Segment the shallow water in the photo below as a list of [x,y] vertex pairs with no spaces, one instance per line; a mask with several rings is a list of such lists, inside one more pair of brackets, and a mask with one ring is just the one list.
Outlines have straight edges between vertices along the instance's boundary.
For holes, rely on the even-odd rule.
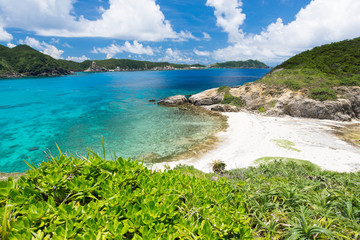
[[144,156],[164,157],[184,151],[195,143],[204,139],[215,132],[219,127],[219,121],[210,117],[188,114],[175,108],[160,107],[148,100],[153,99],[159,100],[168,96],[179,94],[193,94],[206,89],[225,85],[232,86],[239,85],[256,80],[266,74],[270,70],[264,69],[209,69],[205,70],[159,71],[100,73],[93,74],[81,73],[70,76],[47,78],[32,78],[0,80],[0,172],[26,171],[27,167],[23,161],[29,159],[36,164],[46,159],[44,152],[49,149],[55,156],[57,152],[55,142],[64,151],[82,155],[87,153],[86,148],[90,148],[96,152],[102,152],[101,137],[103,137],[108,154],[115,152],[117,156],[134,158]]

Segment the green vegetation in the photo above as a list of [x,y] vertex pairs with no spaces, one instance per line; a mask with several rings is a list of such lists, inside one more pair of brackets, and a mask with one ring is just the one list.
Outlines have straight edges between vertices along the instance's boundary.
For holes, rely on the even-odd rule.
[[360,38],[356,38],[352,40],[347,40],[335,43],[324,45],[299,54],[291,58],[274,68],[270,73],[260,80],[260,82],[276,85],[285,86],[293,90],[297,90],[303,88],[330,88],[336,86],[360,86]]
[[314,88],[310,90],[310,97],[313,99],[322,101],[329,100],[336,100],[337,98],[337,96],[334,90],[327,88]]
[[244,105],[243,101],[242,101],[241,97],[236,97],[232,95],[231,96],[230,89],[232,89],[228,86],[222,86],[218,88],[218,92],[221,93],[225,93],[223,101],[222,100],[221,104],[229,104],[238,107],[243,107]]
[[[204,65],[196,64],[191,65],[185,64],[175,64],[167,62],[156,62],[142,61],[126,59],[115,59],[111,58],[113,59],[99,60],[94,60],[99,67],[103,67],[107,69],[116,69],[118,66],[120,69],[129,70],[147,70],[157,68],[174,67],[172,68],[181,69],[195,67],[205,67]],[[88,60],[86,60],[80,64],[82,69],[85,70],[91,66],[92,61]]]
[[[84,71],[91,66],[92,61],[88,60],[80,63],[64,60],[57,60],[34,49],[26,45],[19,45],[13,48],[10,48],[0,45],[0,76],[15,75],[32,76],[63,75],[70,74],[70,71]],[[176,64],[165,62],[153,62],[124,59],[109,59],[105,60],[95,60],[97,66],[106,68],[107,69],[114,69],[119,68],[123,70],[146,70],[159,68],[160,69],[168,67],[179,69],[190,68],[203,68],[206,66],[199,64],[194,64],[190,65],[186,64]]]
[[258,109],[259,114],[260,113],[263,113],[267,111],[264,107],[260,106]]
[[214,160],[210,165],[214,173],[218,174],[222,174],[224,172],[226,165],[223,161],[219,160]]
[[171,170],[164,172],[157,172],[149,170],[137,162],[120,158],[113,161],[107,161],[94,153],[90,153],[86,158],[82,159],[66,156],[62,154],[57,158],[51,158],[48,162],[44,162],[37,168],[29,164],[31,170],[27,171],[25,176],[21,177],[15,183],[11,178],[6,182],[0,181],[0,199],[1,233],[2,239],[136,239],[252,239],[252,233],[244,213],[245,209],[242,194],[238,186],[230,184],[226,178],[216,181],[212,181],[206,178],[194,177],[179,170]]
[[241,97],[237,97],[233,96],[230,94],[225,94],[224,97],[223,101],[220,103],[224,104],[228,104],[233,105],[237,107],[243,107],[244,105],[242,100]]
[[360,235],[360,172],[354,173],[339,173],[328,171],[323,171],[318,167],[306,161],[286,159],[286,161],[276,160],[255,167],[226,171],[223,175],[233,184],[240,184],[245,198],[246,212],[251,219],[250,223],[256,237],[267,239],[359,239]]
[[288,140],[282,139],[271,139],[271,141],[275,143],[278,146],[286,149],[289,150],[300,152],[300,150],[295,148],[294,149],[295,143],[292,142]]
[[257,60],[249,60],[245,61],[230,61],[222,63],[216,63],[210,66],[213,68],[269,68],[267,65]]
[[61,155],[43,163],[37,168],[29,164],[31,169],[15,182],[10,178],[6,181],[0,181],[0,233],[3,239],[250,239],[254,237],[264,239],[360,239],[360,173],[339,173],[328,171],[323,171],[317,166],[307,161],[277,157],[267,157],[256,160],[259,166],[225,171],[223,162],[217,161],[215,171],[221,169],[221,175],[207,174],[200,171],[191,166],[179,165],[173,170],[158,172],[149,170],[137,162],[120,158],[113,161],[107,161],[93,152],[82,159]]
[[49,56],[39,52],[26,45],[19,45],[13,48],[8,48],[4,46],[0,46],[0,75],[15,74],[22,74],[26,76],[51,75],[58,75],[69,74],[69,71],[65,68],[63,64]]
[[218,88],[218,93],[222,93],[223,92],[227,94],[229,94],[229,92],[231,88],[228,86],[222,86]]

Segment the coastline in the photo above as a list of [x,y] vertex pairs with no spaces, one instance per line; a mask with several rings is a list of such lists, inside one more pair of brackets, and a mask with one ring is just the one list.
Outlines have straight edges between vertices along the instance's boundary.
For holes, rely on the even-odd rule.
[[352,172],[360,170],[360,148],[356,147],[344,140],[339,138],[336,132],[340,128],[355,124],[359,124],[359,121],[343,122],[328,120],[297,118],[287,116],[277,117],[263,116],[258,114],[241,111],[236,113],[223,113],[228,119],[228,129],[218,133],[215,136],[219,141],[214,148],[199,156],[191,157],[178,161],[159,163],[153,165],[153,170],[162,170],[169,167],[172,168],[179,164],[193,165],[196,168],[207,173],[211,171],[210,163],[216,160],[220,160],[224,162],[227,170],[254,166],[259,163],[258,159],[272,157],[275,159],[280,158],[290,158],[310,161],[325,170],[341,172]]

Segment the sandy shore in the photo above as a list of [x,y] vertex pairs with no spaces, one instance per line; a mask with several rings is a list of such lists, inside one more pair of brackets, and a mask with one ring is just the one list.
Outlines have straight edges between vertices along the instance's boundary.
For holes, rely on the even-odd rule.
[[229,128],[225,131],[217,134],[219,142],[215,148],[196,158],[192,158],[169,163],[155,164],[152,169],[163,169],[166,164],[172,168],[179,164],[183,164],[192,165],[196,168],[205,172],[211,172],[210,163],[215,160],[220,160],[226,162],[226,169],[242,168],[255,165],[254,160],[265,157],[285,157],[306,160],[310,161],[324,169],[342,172],[360,171],[360,149],[351,145],[340,139],[332,133],[332,127],[336,126],[341,127],[351,123],[346,123],[328,120],[309,119],[286,117],[268,117],[245,112],[239,112],[237,113],[225,113],[228,117]]

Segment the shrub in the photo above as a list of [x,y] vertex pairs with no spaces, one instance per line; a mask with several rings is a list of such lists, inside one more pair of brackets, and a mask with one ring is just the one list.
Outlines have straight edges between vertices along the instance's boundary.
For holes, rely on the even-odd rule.
[[229,104],[239,107],[243,107],[244,105],[242,100],[241,97],[237,97],[233,96],[230,94],[225,94],[224,97],[223,101],[220,103],[225,104]]
[[310,90],[310,98],[314,99],[315,100],[323,101],[328,100],[335,100],[337,99],[337,95],[336,95],[335,91],[329,88],[314,88]]
[[218,91],[219,93],[224,92],[228,94],[231,88],[228,86],[222,86],[218,88]]
[[285,80],[284,83],[286,86],[287,87],[292,90],[297,90],[301,89],[302,85],[298,82],[294,80]]
[[0,182],[0,203],[1,229],[2,239],[136,239],[251,239],[252,235],[244,214],[243,197],[239,189],[231,186],[226,179],[220,179],[216,181],[186,175],[177,170],[172,170],[165,172],[155,172],[144,167],[136,161],[119,158],[113,161],[107,161],[92,152],[88,157],[82,159],[61,155],[41,164],[38,168],[30,165],[31,169],[15,183],[11,178],[6,182]]
[[223,161],[219,160],[215,160],[210,164],[214,173],[218,174],[222,174],[225,169],[226,165]]

